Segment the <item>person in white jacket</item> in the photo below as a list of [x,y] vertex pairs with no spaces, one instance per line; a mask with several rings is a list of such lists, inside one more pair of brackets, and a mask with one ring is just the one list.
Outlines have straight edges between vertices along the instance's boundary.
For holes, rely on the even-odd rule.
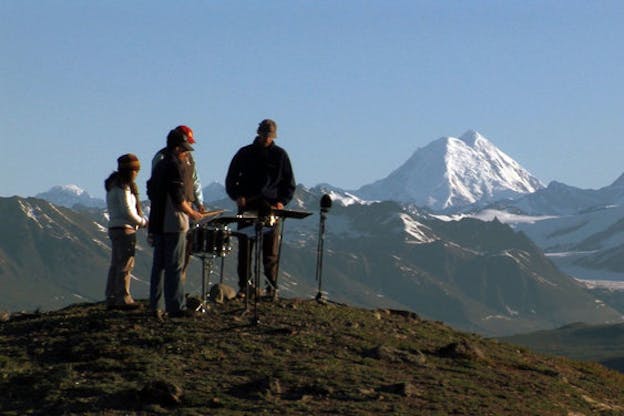
[[108,308],[128,309],[136,308],[137,306],[130,292],[131,273],[134,267],[136,242],[136,232],[139,227],[147,227],[148,221],[143,216],[138,190],[135,180],[140,169],[140,162],[134,154],[124,154],[117,159],[118,169],[105,180],[106,198],[109,218],[108,229],[108,234],[111,240],[112,246],[111,262],[109,270],[105,293]]

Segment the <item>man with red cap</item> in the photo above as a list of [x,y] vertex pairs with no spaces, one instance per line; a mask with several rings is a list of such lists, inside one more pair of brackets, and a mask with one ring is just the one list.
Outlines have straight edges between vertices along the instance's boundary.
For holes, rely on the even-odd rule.
[[154,246],[153,262],[150,280],[150,308],[158,317],[162,316],[161,304],[164,290],[165,311],[171,316],[185,316],[183,271],[186,249],[187,233],[189,229],[189,219],[199,221],[204,215],[194,209],[189,200],[189,167],[188,160],[193,149],[181,129],[177,128],[170,131],[167,137],[167,146],[164,151],[164,157],[153,166],[152,174],[147,184],[147,190],[151,205],[148,233],[153,236]]
[[[205,211],[203,196],[203,192],[200,180],[193,157],[189,153],[189,157],[186,162],[185,177],[187,197],[189,201],[198,211],[203,212]],[[192,145],[196,143],[192,129],[185,125],[180,125],[171,131],[179,135],[187,142]],[[158,151],[152,160],[152,170],[158,162],[164,159],[166,150],[166,146]]]
[[[195,209],[202,213],[206,212],[203,200],[203,193],[199,175],[198,175],[195,162],[191,153],[188,156],[183,162],[182,171],[184,178],[186,198]],[[190,144],[196,144],[192,128],[185,125],[179,125],[169,133],[175,135],[178,140],[182,140]],[[190,261],[192,246],[191,237],[189,233],[187,242],[182,273],[182,279],[186,280],[186,274]],[[164,160],[167,150],[167,146],[158,151],[152,160],[152,171],[158,162]]]

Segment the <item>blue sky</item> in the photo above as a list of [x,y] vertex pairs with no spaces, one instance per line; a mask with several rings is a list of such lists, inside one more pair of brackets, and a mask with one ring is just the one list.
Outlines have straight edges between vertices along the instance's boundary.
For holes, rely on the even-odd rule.
[[[76,184],[98,198],[104,195],[102,180],[114,169],[117,156],[135,152],[147,167],[153,154],[164,145],[167,132],[180,123],[193,127],[197,140],[195,156],[203,184],[222,180],[234,151],[252,140],[258,121],[269,116],[279,122],[278,143],[289,152],[298,182],[310,186],[325,182],[351,190],[387,176],[419,148],[442,136],[456,136],[475,128],[545,183],[555,180],[583,188],[597,188],[608,185],[624,172],[624,133],[624,1],[363,1],[166,1],[0,0],[0,137],[1,143],[0,196],[30,196],[61,184]],[[143,194],[148,168],[137,179]]]

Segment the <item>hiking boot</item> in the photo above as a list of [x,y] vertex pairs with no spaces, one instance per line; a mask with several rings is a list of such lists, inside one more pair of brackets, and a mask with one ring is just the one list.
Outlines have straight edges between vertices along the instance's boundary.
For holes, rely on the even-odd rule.
[[151,311],[151,315],[161,322],[164,321],[167,316],[167,314],[164,310],[160,309],[156,309],[158,310],[153,310]]
[[251,285],[247,288],[241,288],[238,292],[236,296],[236,298],[240,299],[244,299],[247,295],[247,291],[248,291],[250,299],[253,299],[256,294],[258,297],[262,296],[263,292],[261,289],[256,290],[254,286],[252,285]]
[[267,287],[265,291],[265,298],[269,300],[274,301],[278,300],[278,290],[273,288],[274,287]]

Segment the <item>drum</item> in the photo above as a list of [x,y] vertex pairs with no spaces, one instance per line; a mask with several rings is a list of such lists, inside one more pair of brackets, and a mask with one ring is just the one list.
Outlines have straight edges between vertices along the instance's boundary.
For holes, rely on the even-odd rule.
[[197,226],[190,231],[191,233],[192,253],[200,255],[213,255],[219,257],[223,257],[229,254],[232,249],[230,241],[230,237],[231,233],[227,226],[221,226],[217,227],[211,226]]

